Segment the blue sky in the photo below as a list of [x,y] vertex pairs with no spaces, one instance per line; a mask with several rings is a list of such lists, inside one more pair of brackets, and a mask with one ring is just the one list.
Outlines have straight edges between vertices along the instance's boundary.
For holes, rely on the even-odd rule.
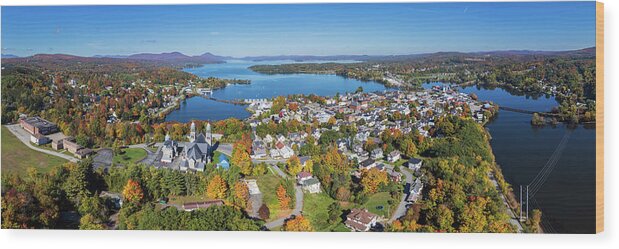
[[62,53],[86,56],[99,55],[122,55],[146,52],[156,53],[176,51],[191,55],[209,52],[219,55],[236,56],[277,55],[317,55],[362,54],[374,55],[405,54],[445,51],[459,51],[463,52],[501,50],[568,50],[595,46],[595,1],[585,2],[508,3],[421,3],[399,4],[307,4],[285,5],[190,5],[148,6],[65,6],[43,7],[2,7],[2,53],[24,56],[40,53]]

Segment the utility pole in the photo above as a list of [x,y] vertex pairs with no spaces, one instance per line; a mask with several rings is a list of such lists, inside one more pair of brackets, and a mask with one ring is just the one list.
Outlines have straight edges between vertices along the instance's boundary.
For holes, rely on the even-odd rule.
[[520,200],[520,213],[519,218],[521,222],[522,220],[523,207],[522,196],[522,185],[520,185],[520,190],[519,194]]
[[526,218],[528,221],[529,205],[529,185],[527,185],[526,188]]

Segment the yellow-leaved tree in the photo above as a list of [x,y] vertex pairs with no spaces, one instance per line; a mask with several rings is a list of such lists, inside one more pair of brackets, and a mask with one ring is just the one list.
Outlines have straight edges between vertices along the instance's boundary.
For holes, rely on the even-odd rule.
[[226,197],[226,193],[228,189],[227,183],[224,180],[220,175],[215,175],[208,184],[207,187],[207,197],[213,199],[222,199]]
[[299,156],[294,155],[293,156],[289,158],[286,164],[287,171],[292,175],[294,176],[298,174],[298,173],[302,171],[302,166],[298,157]]
[[305,219],[304,216],[300,215],[298,216],[293,217],[295,218],[288,219],[285,223],[283,227],[285,231],[295,231],[297,232],[312,231],[313,229],[308,219]]
[[249,189],[246,183],[242,181],[235,182],[234,189],[235,203],[240,207],[249,209],[251,208],[251,204],[249,201],[250,196],[249,191]]
[[361,175],[361,184],[363,187],[363,191],[371,194],[376,193],[381,183],[382,184],[388,184],[388,177],[386,172],[382,171],[377,168],[372,168],[368,170],[362,170]]

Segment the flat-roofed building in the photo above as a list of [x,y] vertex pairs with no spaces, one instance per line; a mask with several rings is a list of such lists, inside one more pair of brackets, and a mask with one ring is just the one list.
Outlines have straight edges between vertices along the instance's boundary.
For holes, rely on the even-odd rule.
[[60,139],[58,140],[53,140],[51,145],[53,149],[58,150],[65,148],[63,147],[63,143],[64,139]]
[[39,117],[27,117],[19,120],[21,127],[33,135],[39,134],[46,135],[53,133],[58,132],[58,126],[55,124]]
[[50,142],[50,139],[47,137],[43,135],[39,134],[34,134],[36,135],[31,135],[30,140],[33,143],[37,145],[41,145],[46,144]]
[[63,147],[68,151],[73,154],[77,153],[78,150],[82,148],[82,146],[81,146],[74,141],[73,139],[67,138],[68,139],[63,139]]

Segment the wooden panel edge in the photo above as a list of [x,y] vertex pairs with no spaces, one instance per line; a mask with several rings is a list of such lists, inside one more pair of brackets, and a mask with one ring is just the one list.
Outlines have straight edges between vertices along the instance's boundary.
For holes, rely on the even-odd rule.
[[600,2],[596,2],[596,233],[604,232],[604,5]]

